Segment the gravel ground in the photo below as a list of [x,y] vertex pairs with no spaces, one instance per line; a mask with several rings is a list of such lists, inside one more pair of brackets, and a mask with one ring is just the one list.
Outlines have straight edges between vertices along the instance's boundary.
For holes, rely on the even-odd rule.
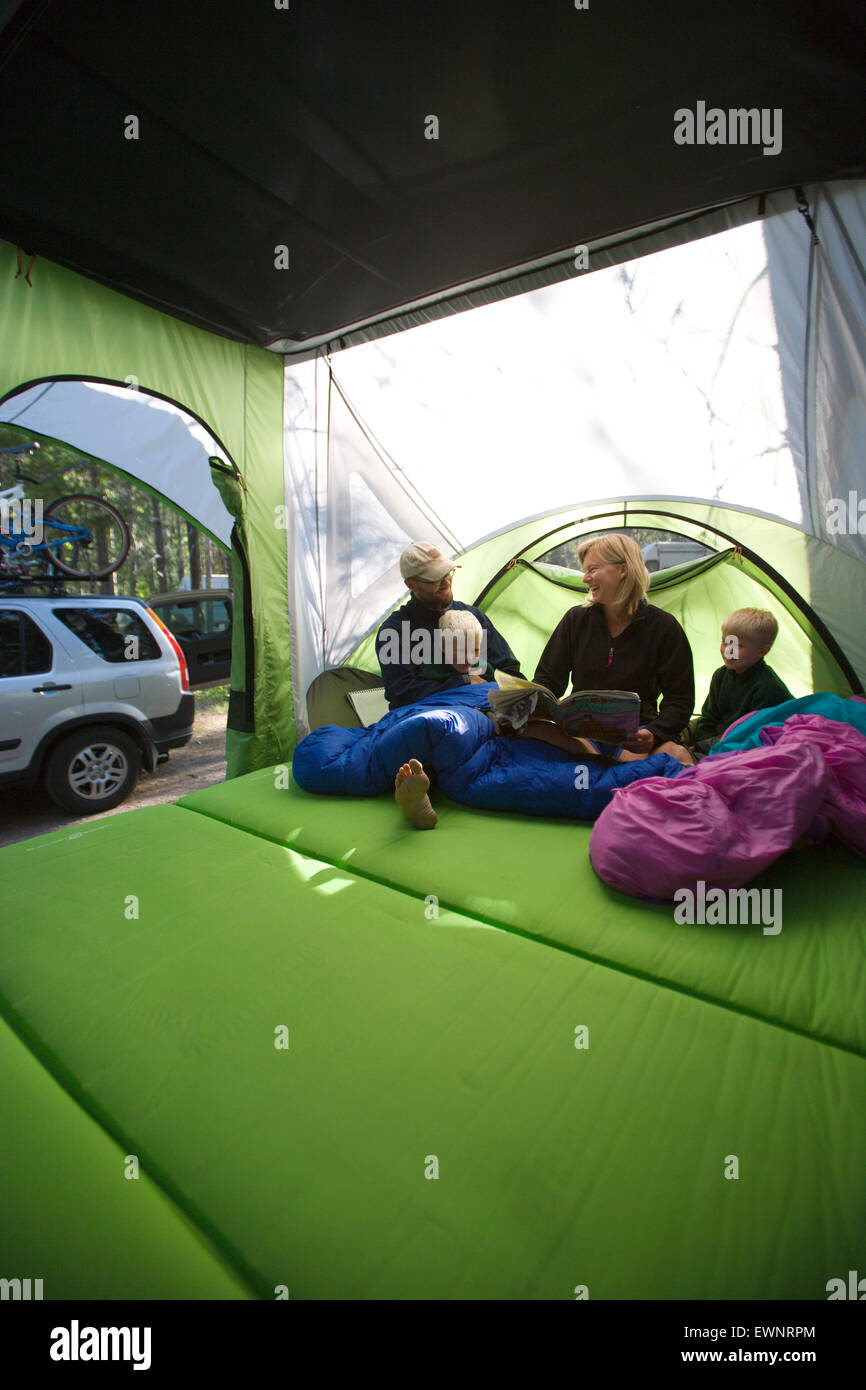
[[[172,752],[167,763],[160,765],[153,774],[143,772],[132,795],[114,810],[102,814],[115,815],[139,807],[175,802],[182,796],[224,780],[225,772],[225,733],[227,706],[197,709],[192,741],[183,748]],[[13,788],[0,792],[0,846],[15,843],[49,832],[101,819],[101,816],[76,817],[61,811],[41,788],[28,790]]]

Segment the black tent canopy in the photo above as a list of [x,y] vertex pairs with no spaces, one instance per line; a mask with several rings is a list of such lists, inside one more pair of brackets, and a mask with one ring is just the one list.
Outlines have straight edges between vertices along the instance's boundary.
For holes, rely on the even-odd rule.
[[[526,265],[571,257],[571,250],[780,189],[862,172],[866,121],[866,6],[855,0],[730,0],[724,7],[681,0],[656,8],[631,0],[577,7],[566,0],[442,0],[434,5],[373,0],[292,0],[290,7],[223,0],[184,6],[170,0],[26,0],[7,5],[0,46],[3,97],[0,118],[0,236],[172,314],[231,338],[285,350],[327,341],[338,346],[353,325],[376,325],[435,296],[505,279]],[[772,155],[753,142],[681,145],[674,140],[676,110],[706,108],[779,112],[781,147]]]

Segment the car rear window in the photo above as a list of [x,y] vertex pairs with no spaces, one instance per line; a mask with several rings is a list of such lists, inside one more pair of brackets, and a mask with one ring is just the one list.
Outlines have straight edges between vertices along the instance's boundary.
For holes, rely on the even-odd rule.
[[228,599],[207,598],[203,599],[177,600],[159,606],[159,615],[176,637],[193,641],[229,633],[232,625],[231,610]]
[[53,648],[40,627],[24,612],[3,609],[0,613],[0,678],[41,673],[51,670],[53,658]]
[[104,607],[82,607],[66,608],[60,607],[53,610],[56,617],[96,655],[107,662],[118,664],[157,659],[163,656],[160,647],[141,615],[132,609]]

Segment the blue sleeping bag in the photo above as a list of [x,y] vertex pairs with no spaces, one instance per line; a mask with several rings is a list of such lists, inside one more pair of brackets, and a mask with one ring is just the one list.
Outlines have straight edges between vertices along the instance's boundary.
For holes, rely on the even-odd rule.
[[614,789],[652,776],[673,777],[681,770],[681,764],[666,754],[655,754],[644,760],[609,767],[590,759],[578,761],[570,754],[534,739],[514,739],[497,735],[492,723],[480,708],[488,704],[490,685],[473,684],[436,694],[392,711],[368,729],[346,729],[331,724],[317,729],[299,744],[293,757],[293,779],[304,791],[365,797],[393,791],[396,772],[413,757],[436,773],[438,786],[453,800],[479,809],[521,812],[532,815],[594,820],[611,800]]

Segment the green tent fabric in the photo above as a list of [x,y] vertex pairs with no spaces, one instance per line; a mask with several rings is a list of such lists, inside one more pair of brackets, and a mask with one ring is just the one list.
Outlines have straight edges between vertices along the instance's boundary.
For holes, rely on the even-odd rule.
[[[225,454],[222,464],[243,481],[243,531],[246,539],[250,616],[256,634],[255,701],[260,716],[253,730],[232,719],[227,738],[229,763],[243,770],[287,755],[295,738],[291,709],[291,664],[285,578],[284,498],[279,468],[272,467],[281,454],[283,372],[280,358],[259,349],[234,342],[178,321],[47,261],[36,261],[29,286],[16,272],[16,247],[0,240],[0,337],[5,345],[0,370],[0,396],[13,423],[24,387],[71,378],[135,386],[129,399],[167,398],[207,423]],[[247,692],[248,675],[241,645],[233,676],[238,692]],[[68,434],[56,434],[58,442],[77,444]],[[24,425],[28,439],[36,432]]]
[[[243,772],[262,758],[265,749],[278,750],[294,747],[296,735],[289,696],[291,667],[286,635],[280,629],[275,635],[268,621],[261,621],[264,596],[260,585],[254,582],[252,559],[258,556],[255,525],[251,524],[248,509],[248,487],[239,471],[230,469],[221,459],[212,458],[210,462],[212,477],[228,511],[235,520],[232,532],[232,588],[236,598],[232,631],[232,681],[229,700],[226,746],[228,779]],[[263,728],[261,709],[269,711],[274,697],[281,701],[278,718],[269,734]]]
[[[148,1252],[134,1278],[121,1267],[73,1277],[70,1264],[107,1240],[116,1205],[142,1199],[119,1167],[129,1153],[201,1240],[186,1287],[202,1291],[221,1263],[235,1275],[235,1296],[345,1299],[573,1299],[581,1285],[591,1298],[826,1298],[826,1280],[863,1262],[866,1054],[853,1002],[863,969],[862,930],[849,924],[851,865],[832,850],[821,866],[843,884],[836,909],[807,896],[776,939],[745,929],[731,954],[730,935],[710,928],[698,941],[634,905],[623,915],[597,887],[582,852],[560,856],[560,901],[549,887],[550,860],[526,854],[569,828],[541,826],[532,845],[520,817],[478,817],[454,807],[435,836],[399,835],[394,805],[340,806],[283,788],[281,767],[168,806],[133,812],[2,851],[4,871],[16,881],[16,916],[0,926],[0,997],[6,1022],[69,1100],[113,1149],[118,1196],[105,1204],[106,1173],[77,1145],[67,1180],[83,1198],[85,1221],[38,1239],[46,1298],[109,1286],[132,1297],[157,1296],[180,1233],[176,1222],[129,1230],[129,1258]],[[34,1225],[26,1218],[0,1235],[3,1268],[33,1269]],[[21,1140],[3,1129],[0,1178],[20,1185]],[[792,864],[784,901],[803,883]],[[642,919],[647,943],[643,960],[634,957]],[[525,873],[503,878],[501,865],[520,861]],[[507,924],[509,897],[521,925]]]

